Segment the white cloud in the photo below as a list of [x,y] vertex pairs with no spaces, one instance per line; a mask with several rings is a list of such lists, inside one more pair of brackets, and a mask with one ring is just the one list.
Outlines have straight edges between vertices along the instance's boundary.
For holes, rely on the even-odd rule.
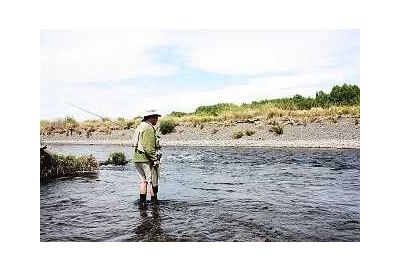
[[314,95],[316,90],[322,90],[327,91],[334,85],[346,83],[358,83],[358,70],[355,70],[344,67],[340,69],[331,68],[327,69],[321,69],[319,68],[306,70],[292,75],[270,76],[258,78],[251,80],[252,84],[262,87],[269,93],[271,97],[277,97],[298,94],[306,95],[307,96]]
[[191,67],[215,73],[239,75],[272,74],[290,72],[322,66],[339,66],[344,64],[336,61],[344,59],[335,55],[351,48],[358,48],[359,43],[358,32],[332,31],[317,31],[313,30],[305,31],[251,30],[187,31],[89,31],[81,30],[77,31],[42,31],[41,69],[43,81],[70,82],[78,83],[88,81],[103,82],[150,75],[164,76],[178,73],[177,67],[171,64],[159,63],[150,58],[149,50],[162,46],[172,46],[179,48],[187,65]]
[[231,30],[229,31],[222,31],[200,32],[185,38],[183,43],[187,43],[190,50],[187,50],[187,59],[192,67],[199,68],[208,71],[217,73],[238,75],[243,74],[249,75],[267,73],[275,73],[291,71],[297,71],[300,69],[331,65],[338,65],[337,58],[334,54],[340,53],[344,50],[351,48],[358,47],[358,38],[353,31],[349,39],[349,33],[341,31],[276,31],[272,30],[268,31],[257,30],[251,31],[239,30],[237,31]]
[[164,76],[176,73],[176,67],[166,64],[157,63],[149,58],[148,51],[152,48],[165,44],[165,34],[154,31],[141,32],[137,31],[92,31],[80,30],[78,31],[43,31],[41,41],[41,71],[42,81],[47,82],[67,83],[92,82],[105,82],[150,75],[159,76]]
[[[165,113],[176,111],[192,111],[198,106],[226,102],[241,103],[268,98],[291,96],[298,94],[306,96],[314,95],[316,90],[329,90],[334,84],[349,83],[358,83],[359,69],[359,39],[358,32],[352,31],[244,31],[141,31],[43,31],[41,40],[41,118],[51,118],[72,115],[80,119],[91,118],[91,116],[65,105],[64,100],[110,117],[130,117],[150,108],[156,108]],[[177,67],[176,62],[161,63],[152,58],[151,49],[166,47],[174,48],[184,65],[193,69],[200,69],[211,73],[246,76],[251,79],[246,83],[215,89],[192,90],[187,88],[175,89],[173,95],[161,84],[150,89],[141,88],[134,84],[126,85],[115,83],[124,79],[145,76],[166,76],[184,71],[182,66]],[[112,82],[107,87],[83,86],[82,82],[93,82],[97,83]]]

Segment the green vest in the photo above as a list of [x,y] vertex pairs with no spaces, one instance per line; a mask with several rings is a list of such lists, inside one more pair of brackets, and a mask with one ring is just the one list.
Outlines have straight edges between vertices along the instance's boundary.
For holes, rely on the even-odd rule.
[[138,127],[137,127],[133,136],[133,147],[135,148],[133,158],[133,162],[153,162],[157,160],[157,153],[156,153],[158,142],[155,129],[150,123],[145,121],[140,123]]

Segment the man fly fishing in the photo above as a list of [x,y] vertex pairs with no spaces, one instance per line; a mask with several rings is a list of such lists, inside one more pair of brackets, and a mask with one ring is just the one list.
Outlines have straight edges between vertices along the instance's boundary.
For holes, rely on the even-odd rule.
[[155,125],[157,124],[158,118],[162,116],[154,110],[145,112],[142,121],[136,129],[133,136],[133,142],[134,152],[133,159],[139,178],[139,205],[142,207],[146,205],[146,197],[148,185],[151,198],[151,204],[158,204],[157,196],[158,190],[159,166],[161,157],[159,141],[156,135]]
[[[134,152],[133,159],[139,178],[139,190],[140,196],[139,200],[140,206],[146,206],[146,201],[147,187],[150,185],[149,189],[151,197],[151,202],[154,204],[158,204],[157,196],[158,190],[159,167],[161,156],[159,140],[156,134],[155,126],[158,122],[158,118],[162,116],[154,110],[145,112],[142,121],[136,129],[133,136],[133,142]],[[107,118],[81,107],[67,102],[63,102],[66,104],[96,116],[103,120]],[[117,122],[111,121],[116,124],[123,126]]]

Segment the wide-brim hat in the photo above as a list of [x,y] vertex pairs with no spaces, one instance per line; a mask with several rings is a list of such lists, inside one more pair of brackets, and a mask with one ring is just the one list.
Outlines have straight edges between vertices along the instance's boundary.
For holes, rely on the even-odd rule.
[[142,115],[143,119],[146,118],[151,117],[149,116],[154,116],[161,117],[161,114],[156,110],[149,110],[145,112]]

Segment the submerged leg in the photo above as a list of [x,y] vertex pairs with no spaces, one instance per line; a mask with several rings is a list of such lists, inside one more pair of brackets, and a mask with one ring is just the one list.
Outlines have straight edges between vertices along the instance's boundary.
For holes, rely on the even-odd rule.
[[152,187],[151,185],[152,189],[153,197],[152,195],[151,200],[154,204],[158,204],[157,193],[158,195],[158,186],[159,170],[159,166],[155,166],[153,167],[152,168],[151,174],[152,176],[152,183],[151,181]]
[[151,196],[151,202],[157,204],[158,202],[157,196],[158,190],[158,186],[152,186],[152,190],[153,196]]
[[146,203],[146,199],[147,187],[147,183],[148,182],[144,181],[140,183],[140,188],[139,186],[140,192],[140,203]]
[[150,181],[149,186],[149,192],[151,197],[155,196],[154,195],[154,189],[152,188],[152,184]]

